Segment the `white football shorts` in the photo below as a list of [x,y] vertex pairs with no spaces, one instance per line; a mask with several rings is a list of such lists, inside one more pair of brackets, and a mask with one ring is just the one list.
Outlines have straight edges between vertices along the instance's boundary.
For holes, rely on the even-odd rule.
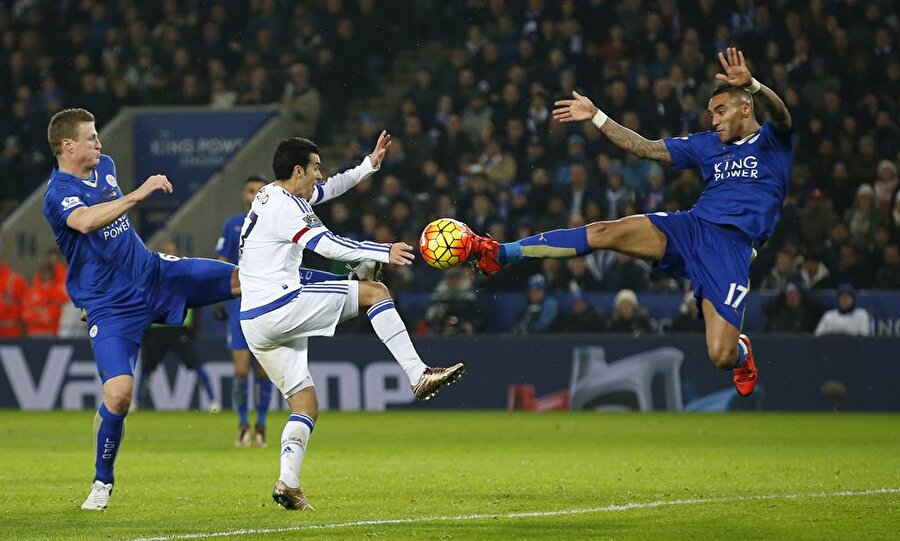
[[313,384],[308,367],[308,336],[333,336],[337,325],[358,315],[359,285],[355,280],[340,280],[319,282],[302,286],[298,295],[285,305],[252,319],[242,320],[241,325],[250,350],[267,373],[270,379],[286,398]]

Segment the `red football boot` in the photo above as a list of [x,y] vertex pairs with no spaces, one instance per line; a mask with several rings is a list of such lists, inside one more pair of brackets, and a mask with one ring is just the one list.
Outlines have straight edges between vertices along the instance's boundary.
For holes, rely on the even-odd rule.
[[500,247],[499,243],[493,239],[490,235],[480,236],[474,233],[471,233],[473,237],[472,248],[472,254],[478,259],[474,264],[475,269],[488,276],[493,274],[500,270],[503,266],[498,259]]
[[744,364],[733,369],[733,381],[738,393],[742,396],[749,396],[753,391],[756,385],[758,378],[758,372],[753,357],[751,341],[747,335],[739,334],[739,340],[746,349],[745,360]]

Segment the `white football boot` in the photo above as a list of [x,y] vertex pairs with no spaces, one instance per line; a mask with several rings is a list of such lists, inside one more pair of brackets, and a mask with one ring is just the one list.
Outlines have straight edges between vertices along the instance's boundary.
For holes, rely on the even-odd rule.
[[98,480],[95,480],[92,485],[91,492],[81,506],[81,509],[88,510],[102,511],[107,507],[113,488],[113,484],[106,484]]

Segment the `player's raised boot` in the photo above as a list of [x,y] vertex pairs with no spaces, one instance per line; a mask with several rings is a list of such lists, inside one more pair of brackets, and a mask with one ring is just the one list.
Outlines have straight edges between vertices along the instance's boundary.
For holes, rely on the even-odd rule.
[[279,479],[274,486],[272,494],[273,500],[279,505],[289,510],[314,510],[313,506],[309,503],[300,488],[291,488]]
[[499,261],[500,244],[489,235],[482,236],[472,233],[473,239],[472,254],[478,259],[474,264],[475,269],[486,275],[492,275],[501,269],[503,265]]
[[758,378],[758,372],[753,357],[751,341],[747,335],[739,334],[739,340],[746,349],[744,364],[733,369],[733,381],[738,393],[742,396],[747,396],[752,393],[756,385]]
[[362,261],[354,267],[349,265],[347,266],[350,270],[350,279],[365,281],[380,281],[382,271],[384,264],[377,261]]
[[106,484],[98,480],[95,480],[92,485],[91,491],[86,500],[81,504],[81,509],[86,510],[91,510],[100,511],[106,509],[113,489],[113,484]]
[[465,366],[461,363],[446,368],[440,367],[428,367],[420,378],[416,385],[412,387],[413,392],[416,397],[421,400],[428,400],[434,396],[442,386],[451,384],[460,379],[465,372]]
[[237,437],[235,443],[236,447],[249,447],[251,444],[251,434],[249,425],[244,424],[239,426]]

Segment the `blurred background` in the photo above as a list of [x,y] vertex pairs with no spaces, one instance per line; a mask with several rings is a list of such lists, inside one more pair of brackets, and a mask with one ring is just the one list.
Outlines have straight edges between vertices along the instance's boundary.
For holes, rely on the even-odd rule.
[[[18,0],[0,7],[0,239],[0,336],[11,339],[86,335],[64,290],[65,267],[41,214],[43,186],[53,165],[45,135],[49,118],[64,107],[85,107],[95,114],[105,149],[117,162],[120,186],[127,192],[153,172],[166,172],[177,190],[171,199],[154,199],[130,213],[139,233],[153,250],[171,241],[182,255],[211,257],[226,217],[243,211],[239,191],[249,173],[271,178],[270,156],[278,139],[305,136],[320,143],[325,169],[334,173],[356,165],[373,147],[380,130],[388,129],[394,141],[380,172],[316,212],[333,231],[352,238],[416,243],[423,226],[436,217],[455,217],[503,242],[544,230],[643,213],[689,209],[704,188],[696,171],[677,171],[621,152],[590,124],[562,125],[551,121],[552,104],[577,89],[622,124],[652,139],[710,129],[706,106],[719,65],[715,54],[731,44],[742,48],[753,74],[785,99],[798,134],[797,153],[780,224],[753,264],[744,328],[755,333],[846,334],[888,338],[900,336],[900,197],[898,189],[900,71],[897,4],[891,1],[597,0],[552,2],[539,0],[393,1],[380,0],[123,2]],[[488,280],[464,268],[442,273],[423,265],[388,269],[384,277],[406,322],[418,337],[597,333],[652,336],[704,332],[686,281],[655,272],[646,262],[599,251],[581,259],[520,262]],[[863,330],[821,324],[830,309],[842,313],[864,309],[870,324]],[[224,325],[205,310],[197,336],[216,344],[224,340]],[[306,265],[344,272],[344,265],[306,253]],[[366,320],[348,323],[343,333],[371,333]]]

